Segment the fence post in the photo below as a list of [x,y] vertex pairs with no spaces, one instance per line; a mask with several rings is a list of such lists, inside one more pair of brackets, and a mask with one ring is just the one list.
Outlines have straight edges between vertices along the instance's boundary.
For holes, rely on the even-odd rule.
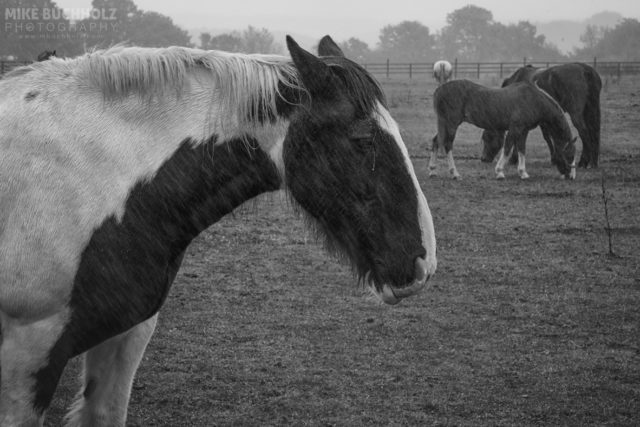
[[409,67],[409,78],[412,79],[412,65],[410,62]]
[[4,61],[0,61],[0,76],[4,74]]
[[500,66],[500,79],[504,78],[503,77],[503,64],[501,61]]
[[593,67],[596,71],[597,69],[597,57],[594,56],[593,61]]
[[620,81],[621,75],[621,63],[619,62],[618,61],[617,72],[618,81]]
[[480,62],[478,62],[477,65],[477,79],[480,79]]
[[455,57],[454,64],[454,79],[457,78],[458,63],[458,59],[456,58]]
[[527,64],[527,60],[526,56],[524,57],[523,58],[523,65],[526,66]]
[[389,71],[390,65],[390,61],[387,57],[386,64],[386,77],[389,78],[390,73]]

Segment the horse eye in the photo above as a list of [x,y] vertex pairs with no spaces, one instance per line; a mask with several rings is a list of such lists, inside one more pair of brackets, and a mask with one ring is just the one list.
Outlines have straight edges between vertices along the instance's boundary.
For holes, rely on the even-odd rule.
[[352,141],[362,144],[368,144],[370,145],[373,141],[373,135],[371,134],[363,134],[359,135],[350,135],[349,138]]
[[372,141],[373,137],[373,128],[371,122],[359,122],[351,127],[349,130],[349,139],[353,141]]

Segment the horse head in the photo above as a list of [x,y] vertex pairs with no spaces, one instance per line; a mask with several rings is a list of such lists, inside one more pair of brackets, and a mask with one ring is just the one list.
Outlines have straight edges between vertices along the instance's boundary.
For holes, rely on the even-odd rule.
[[284,177],[287,189],[294,200],[306,213],[326,241],[328,248],[349,261],[357,274],[383,301],[392,304],[417,292],[436,269],[435,244],[431,214],[417,180],[397,125],[387,110],[383,92],[377,82],[362,67],[346,58],[338,46],[326,36],[319,45],[319,58],[302,49],[288,36],[287,45],[305,92],[298,107],[290,114],[290,122],[283,146]]
[[571,137],[571,134],[569,138],[565,138],[552,136],[554,143],[554,149],[552,155],[552,163],[555,164],[562,177],[568,179],[575,179],[575,160],[576,150],[575,143],[578,137]]

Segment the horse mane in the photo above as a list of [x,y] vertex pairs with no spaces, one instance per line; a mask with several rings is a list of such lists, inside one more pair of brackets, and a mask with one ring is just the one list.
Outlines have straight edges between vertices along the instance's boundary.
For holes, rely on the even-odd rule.
[[276,103],[284,99],[283,90],[304,91],[296,70],[288,57],[274,55],[244,54],[201,50],[182,47],[156,48],[128,47],[119,45],[107,49],[93,51],[72,59],[55,59],[31,64],[12,70],[3,77],[7,79],[38,72],[48,76],[57,75],[71,76],[88,87],[99,88],[106,100],[117,101],[133,95],[148,99],[170,95],[180,97],[191,75],[203,81],[207,78],[213,78],[211,94],[230,111],[237,111],[239,120],[256,122],[269,118],[278,117]]
[[163,96],[166,92],[180,93],[183,89],[189,73],[200,70],[204,71],[213,78],[217,98],[226,104],[227,108],[238,111],[238,116],[253,120],[263,117],[277,117],[276,102],[280,96],[279,84],[289,88],[300,89],[302,84],[298,81],[297,71],[286,57],[271,55],[257,55],[235,54],[219,51],[209,51],[180,47],[158,48],[145,48],[117,46],[109,49],[93,52],[77,59],[78,75],[89,81],[91,85],[100,88],[107,99],[118,99],[134,93],[142,97]]
[[564,114],[564,111],[556,99],[552,97],[549,93],[540,87],[537,82],[533,82],[536,89],[546,96],[546,98],[550,100],[557,110],[559,114],[562,119],[559,124],[560,128],[559,130],[566,136],[568,135],[567,139],[571,139],[572,137],[571,129],[567,120]]
[[[5,79],[35,72],[72,76],[87,86],[98,88],[107,100],[116,101],[132,95],[147,99],[169,95],[180,96],[190,76],[201,71],[195,78],[213,78],[212,94],[228,111],[237,111],[239,120],[256,122],[269,118],[277,117],[277,105],[283,103],[300,103],[308,95],[290,58],[277,55],[247,54],[210,51],[181,47],[157,48],[129,47],[117,45],[107,49],[90,52],[76,58],[68,59],[53,58],[48,61],[38,62],[14,69],[5,75]],[[321,59],[330,66],[334,74],[343,84],[346,96],[362,111],[369,112],[375,109],[378,101],[386,105],[384,92],[377,81],[356,63],[341,57],[325,57]]]
[[564,113],[564,112],[562,108],[558,102],[546,91],[539,86],[537,82],[534,82],[534,86],[552,102],[563,115]]
[[375,109],[378,101],[386,107],[386,101],[384,92],[377,80],[376,80],[360,66],[354,62],[344,57],[324,57],[323,59],[331,68],[334,74],[341,82],[345,89],[345,94],[357,108],[362,112],[369,113]]

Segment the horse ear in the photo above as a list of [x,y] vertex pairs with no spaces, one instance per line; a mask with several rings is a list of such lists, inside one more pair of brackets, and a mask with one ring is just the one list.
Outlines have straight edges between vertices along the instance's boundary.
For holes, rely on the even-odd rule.
[[321,56],[334,56],[345,57],[344,53],[341,49],[333,40],[329,35],[325,35],[320,41],[318,47],[318,54]]
[[294,39],[287,35],[286,40],[287,46],[295,66],[305,87],[310,93],[316,97],[320,95],[324,97],[335,93],[335,84],[333,81],[333,77],[328,65],[312,54],[304,50],[296,43]]
[[54,56],[56,56],[56,50],[54,50],[51,55]]

